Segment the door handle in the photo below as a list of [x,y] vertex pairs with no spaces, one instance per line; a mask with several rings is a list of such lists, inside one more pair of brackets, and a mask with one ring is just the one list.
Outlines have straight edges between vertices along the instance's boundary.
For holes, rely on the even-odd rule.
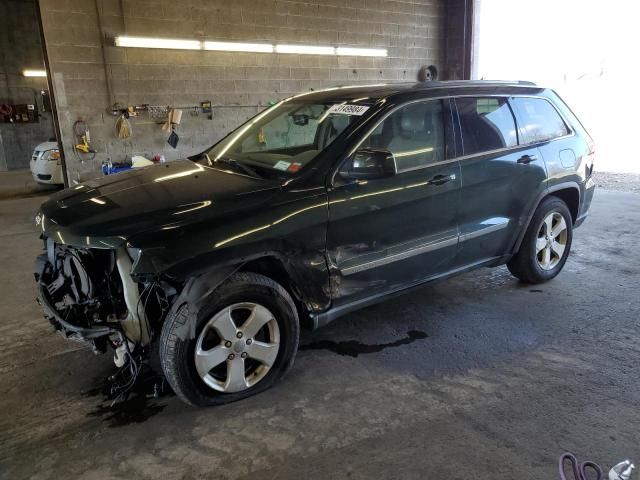
[[448,175],[437,175],[433,177],[428,181],[428,185],[441,185],[454,180],[456,179],[456,175],[455,174],[452,174]]
[[528,164],[532,162],[537,160],[539,158],[535,155],[527,154],[525,154],[517,160],[517,163],[522,164]]

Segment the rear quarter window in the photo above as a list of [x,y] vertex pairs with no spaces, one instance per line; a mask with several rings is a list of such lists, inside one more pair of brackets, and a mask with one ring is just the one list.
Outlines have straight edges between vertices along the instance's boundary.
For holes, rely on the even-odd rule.
[[533,143],[549,140],[567,135],[570,131],[564,121],[557,111],[548,100],[540,98],[515,97],[512,101],[526,135],[526,142]]

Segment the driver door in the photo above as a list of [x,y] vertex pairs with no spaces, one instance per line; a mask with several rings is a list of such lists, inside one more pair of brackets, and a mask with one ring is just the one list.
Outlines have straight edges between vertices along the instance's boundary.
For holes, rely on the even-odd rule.
[[334,187],[329,190],[329,221],[327,243],[328,256],[332,273],[334,307],[402,289],[448,271],[454,262],[458,240],[457,214],[460,190],[460,168],[453,150],[448,100],[423,100],[401,106],[383,119],[358,147],[390,151],[394,155],[397,173],[391,177],[372,180],[354,180],[337,175]]

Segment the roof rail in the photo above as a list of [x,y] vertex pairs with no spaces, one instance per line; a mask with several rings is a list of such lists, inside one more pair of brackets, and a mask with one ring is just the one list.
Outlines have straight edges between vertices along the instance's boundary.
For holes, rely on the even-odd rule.
[[424,82],[419,82],[414,84],[414,87],[419,88],[453,87],[476,86],[506,85],[519,86],[538,86],[535,82],[520,80],[486,80],[446,80],[445,81],[439,80]]

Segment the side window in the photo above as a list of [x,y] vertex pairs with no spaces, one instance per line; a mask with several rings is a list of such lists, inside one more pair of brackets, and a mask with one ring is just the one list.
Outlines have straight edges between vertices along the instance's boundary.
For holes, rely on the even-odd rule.
[[538,142],[560,137],[568,134],[569,130],[561,117],[549,101],[541,98],[515,97],[513,103],[521,120],[529,142]]
[[518,140],[515,121],[506,98],[472,98],[460,97],[455,100],[457,106],[460,122],[464,155],[469,155],[518,145]]
[[445,148],[442,101],[436,100],[409,104],[399,109],[390,115],[379,125],[375,129],[361,145],[363,147],[387,150],[394,154],[399,173],[421,167],[444,159]]

